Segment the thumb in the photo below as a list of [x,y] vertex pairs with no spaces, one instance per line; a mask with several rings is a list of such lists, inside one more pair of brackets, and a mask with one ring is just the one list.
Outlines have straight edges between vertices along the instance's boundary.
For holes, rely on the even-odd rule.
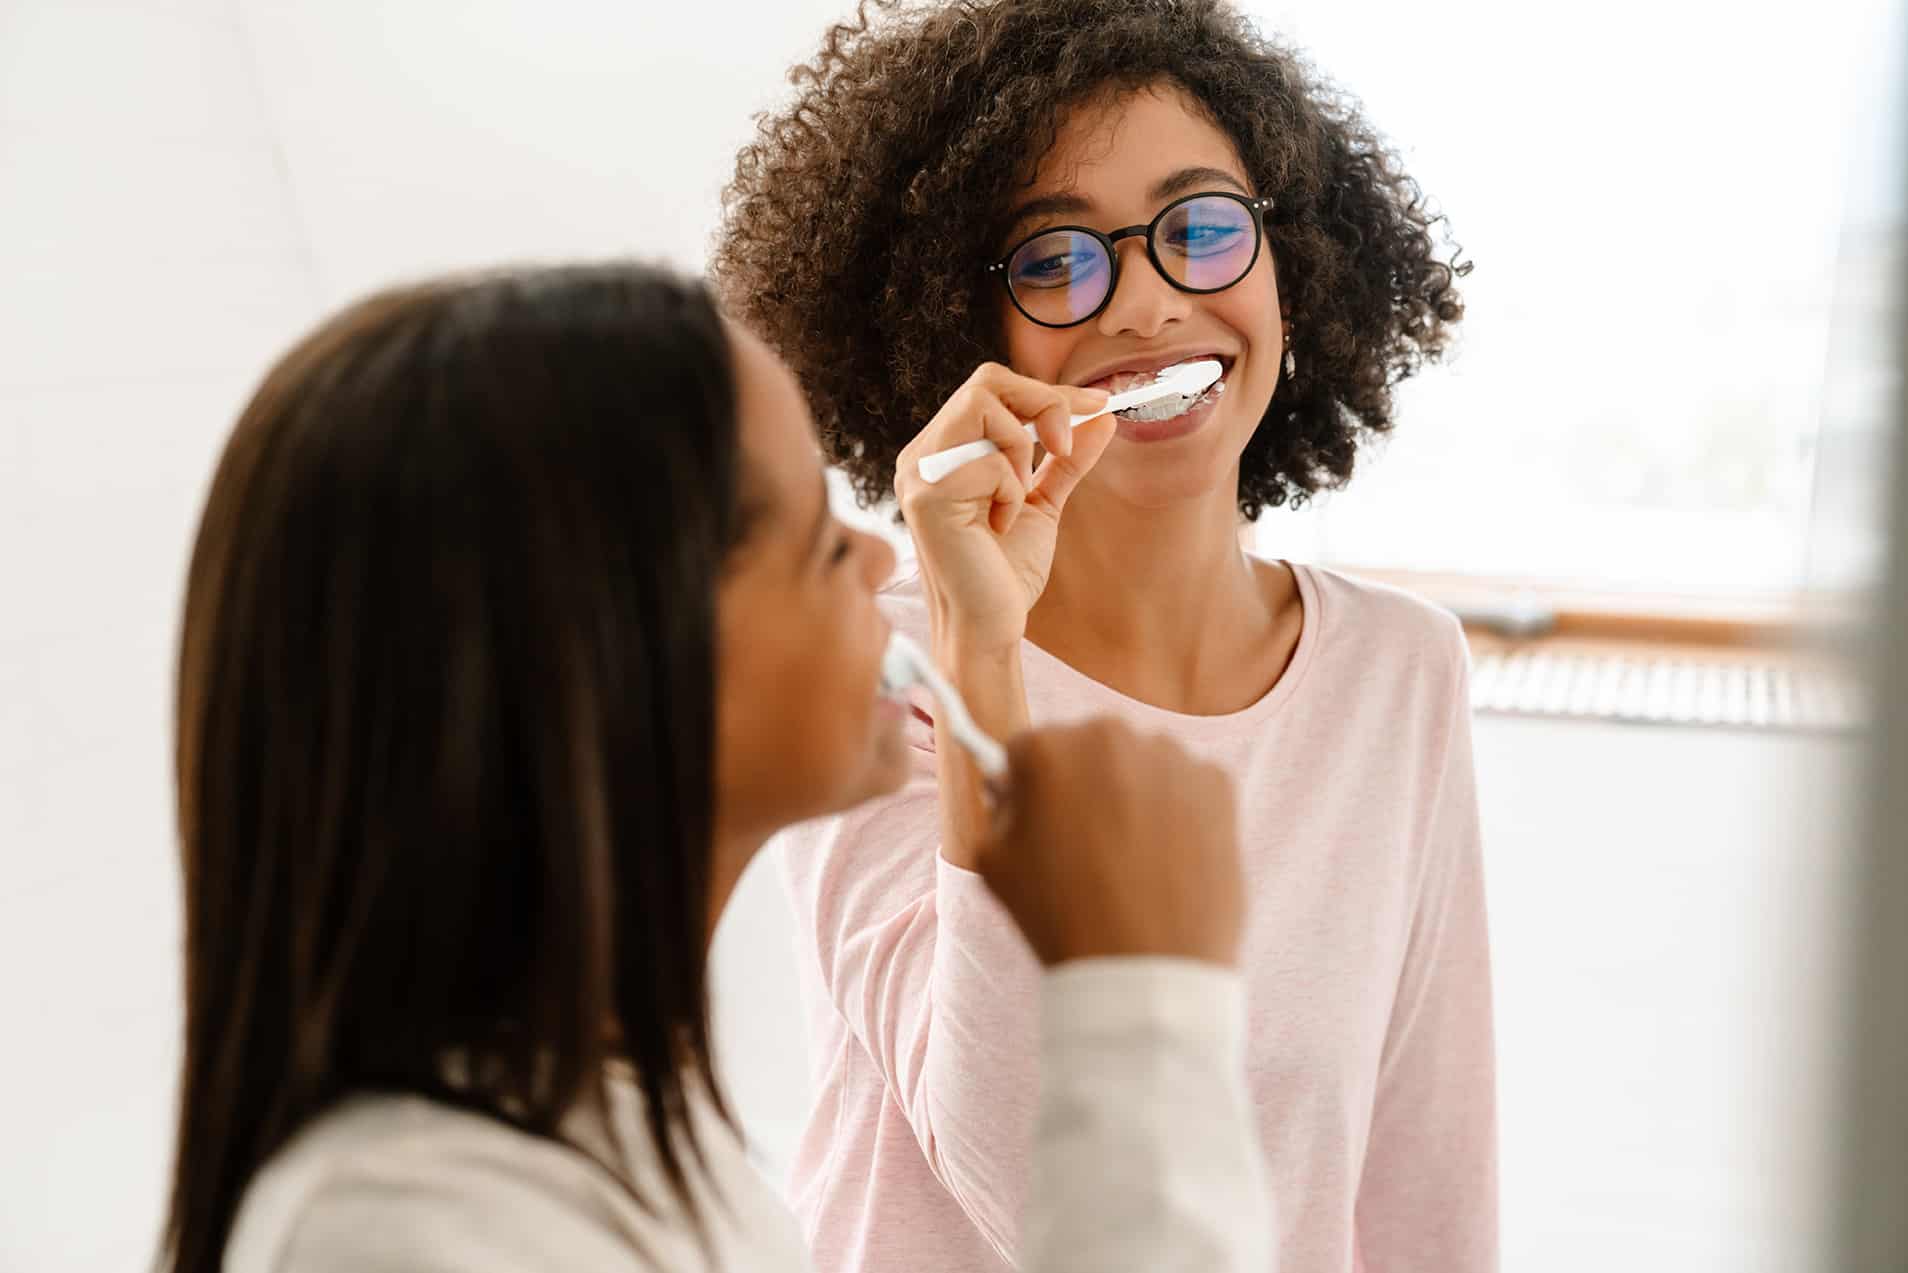
[[1050,453],[1039,466],[1028,494],[1029,501],[1037,500],[1058,512],[1084,477],[1100,460],[1117,434],[1118,418],[1109,414],[1081,425],[1074,431],[1072,453],[1064,456]]

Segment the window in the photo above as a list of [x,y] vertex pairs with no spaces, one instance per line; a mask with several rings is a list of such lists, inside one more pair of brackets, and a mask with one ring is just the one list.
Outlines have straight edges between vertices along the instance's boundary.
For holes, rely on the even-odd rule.
[[1270,512],[1255,532],[1260,547],[1345,565],[1484,575],[1633,593],[1777,596],[1807,584],[1847,588],[1872,577],[1880,562],[1877,485],[1893,389],[1892,326],[1902,238],[1898,8],[1881,0],[1831,0],[1807,7],[1625,0],[1589,6],[1383,0],[1262,0],[1249,6],[1266,30],[1287,36],[1363,105],[1440,209],[1477,269],[1464,284],[1468,314],[1452,356],[1399,390],[1397,433],[1374,451],[1346,491],[1323,496],[1306,513]]

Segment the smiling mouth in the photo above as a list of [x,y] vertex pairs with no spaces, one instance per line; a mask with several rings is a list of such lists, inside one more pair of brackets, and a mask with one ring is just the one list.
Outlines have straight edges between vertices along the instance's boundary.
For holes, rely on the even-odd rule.
[[1197,395],[1179,395],[1114,413],[1121,420],[1137,423],[1146,423],[1170,420],[1217,399],[1225,391],[1225,381],[1223,376]]
[[1178,395],[1113,413],[1120,420],[1135,423],[1154,423],[1173,419],[1214,401],[1224,393],[1227,379],[1235,361],[1231,358],[1215,354],[1203,354],[1192,356],[1153,372],[1121,372],[1105,379],[1097,385],[1114,394],[1152,383],[1167,376],[1188,363],[1211,360],[1220,362],[1222,370],[1219,379],[1197,395]]

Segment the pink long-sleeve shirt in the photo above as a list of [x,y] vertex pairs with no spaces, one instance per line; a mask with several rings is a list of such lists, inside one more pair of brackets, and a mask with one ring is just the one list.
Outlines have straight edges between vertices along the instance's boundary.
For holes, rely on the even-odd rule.
[[[1267,1161],[1278,1270],[1293,1273],[1495,1270],[1498,1244],[1495,1098],[1490,976],[1463,635],[1454,618],[1403,592],[1294,564],[1304,621],[1288,670],[1262,699],[1233,715],[1193,717],[1146,705],[1095,682],[1028,642],[1021,651],[1031,719],[1035,726],[1115,713],[1224,765],[1236,779],[1249,902],[1242,963],[1247,989],[1247,1078]],[[893,798],[785,833],[780,853],[794,905],[817,1100],[792,1165],[789,1194],[819,1269],[851,1273],[1001,1273],[1015,1262],[1038,1102],[1038,963],[979,877],[940,859],[933,730],[916,722],[914,776]],[[930,624],[917,577],[891,587],[883,603],[896,626],[926,643]]]

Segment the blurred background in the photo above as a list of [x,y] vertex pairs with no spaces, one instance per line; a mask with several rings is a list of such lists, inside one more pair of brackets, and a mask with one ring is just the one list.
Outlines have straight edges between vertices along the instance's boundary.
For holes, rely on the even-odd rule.
[[[1902,12],[1883,0],[1775,4],[1621,0],[1585,7],[1455,0],[1241,0],[1367,105],[1475,262],[1461,347],[1402,391],[1399,432],[1345,493],[1270,515],[1248,533],[1257,548],[1406,582],[1460,610],[1474,635],[1478,752],[1496,959],[1507,1273],[1800,1270],[1825,1236],[1840,981],[1849,949],[1850,839],[1866,709],[1850,655],[1880,568],[1903,242]],[[702,0],[686,7],[585,0],[0,0],[0,1039],[0,1270],[136,1269],[149,1263],[162,1204],[178,1038],[179,924],[168,742],[177,607],[197,511],[225,431],[273,355],[336,305],[378,285],[451,267],[626,254],[700,267],[734,153],[845,0]],[[749,876],[717,943],[717,1019],[723,1068],[763,1169],[778,1174],[802,1120],[808,1084],[781,883],[767,860]]]

